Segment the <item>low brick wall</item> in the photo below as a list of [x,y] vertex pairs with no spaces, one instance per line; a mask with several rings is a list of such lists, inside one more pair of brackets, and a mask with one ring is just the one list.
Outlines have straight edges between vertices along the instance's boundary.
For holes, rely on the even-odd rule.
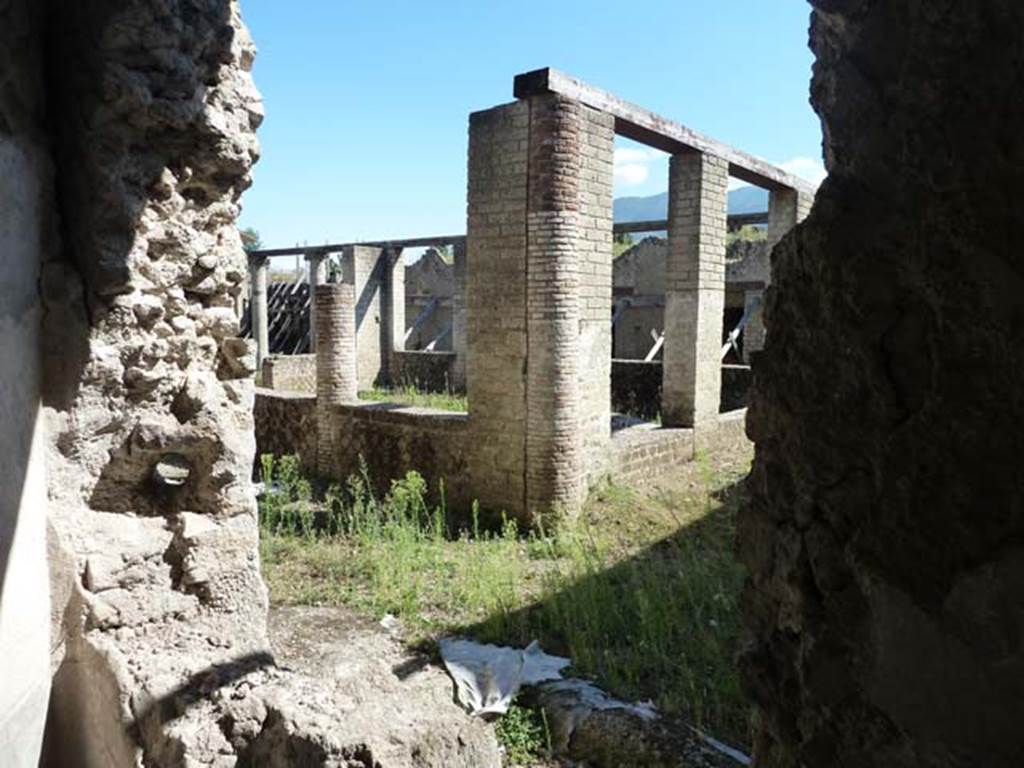
[[311,472],[315,466],[317,434],[316,399],[314,395],[295,392],[280,392],[257,387],[254,408],[254,416],[257,451],[257,462],[262,454],[268,453],[280,456],[295,454],[299,456],[303,469]]
[[[426,479],[432,500],[437,501],[440,484],[443,479],[448,508],[457,515],[467,513],[475,497],[467,467],[469,446],[467,414],[403,406],[390,403],[364,403],[332,406],[328,413],[329,424],[321,426],[335,431],[336,454],[327,471],[330,478],[340,482],[360,471],[360,456],[365,462],[378,495],[387,492],[393,479],[402,478],[410,469],[419,472]],[[693,429],[664,429],[650,423],[615,431],[607,453],[589,479],[593,483],[606,474],[625,484],[658,476],[693,459],[695,447],[712,452],[745,441],[744,426],[745,410],[721,415],[717,429],[704,431],[695,439]],[[278,456],[297,454],[305,471],[312,473],[315,469],[318,428],[315,396],[292,392],[280,392],[257,388],[254,413],[258,456],[269,452]]]
[[746,409],[720,414],[716,428],[701,430],[695,434],[694,430],[685,428],[661,428],[650,423],[626,428],[613,434],[607,473],[618,483],[635,483],[658,477],[691,461],[698,450],[713,454],[720,451],[728,451],[750,442],[745,433]]
[[[613,411],[626,413],[653,420],[661,410],[662,361],[616,360],[612,361],[611,397]],[[747,407],[749,391],[752,379],[750,367],[742,365],[723,365],[720,409],[723,413]]]
[[633,483],[661,475],[692,460],[694,453],[694,432],[690,429],[660,428],[650,424],[640,425],[615,432],[612,437],[609,473],[617,483]]
[[392,387],[412,386],[421,391],[430,392],[451,392],[452,371],[456,357],[455,352],[413,351],[392,351],[390,376]]
[[440,483],[444,482],[446,500],[450,509],[457,511],[467,510],[472,501],[466,464],[468,415],[464,414],[403,406],[390,403],[359,403],[361,404],[332,406],[329,411],[330,424],[326,426],[336,432],[336,454],[330,468],[330,477],[342,481],[360,470],[360,456],[364,460],[379,493],[387,492],[391,480],[403,477],[410,469],[419,472],[426,480],[432,498],[437,500]]
[[270,390],[314,393],[316,382],[316,354],[300,354],[298,355],[273,355],[264,360],[262,368],[261,386]]

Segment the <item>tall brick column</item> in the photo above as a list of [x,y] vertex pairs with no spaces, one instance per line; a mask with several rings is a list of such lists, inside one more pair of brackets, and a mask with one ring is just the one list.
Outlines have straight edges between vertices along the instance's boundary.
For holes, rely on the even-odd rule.
[[[813,193],[808,190],[784,189],[770,190],[769,194],[767,242],[769,250],[773,249],[787,232],[807,216],[814,199]],[[744,358],[749,363],[753,353],[763,350],[766,333],[763,321],[763,291],[749,291],[746,296],[747,308],[753,310],[744,329],[743,342]]]
[[453,244],[453,255],[454,259],[453,270],[452,321],[452,349],[455,355],[449,386],[455,391],[464,391],[466,387],[466,347],[467,343],[466,328],[466,240],[460,240]]
[[530,105],[526,100],[471,114],[469,129],[467,213],[466,302],[467,351],[466,368],[471,450],[467,457],[472,493],[482,506],[525,518],[526,336],[526,214],[528,147],[530,132]]
[[527,213],[527,265],[526,455],[527,511],[534,514],[558,507],[573,508],[578,503],[583,487],[579,352],[580,301],[580,261],[578,251],[582,136],[581,104],[556,96],[532,97],[531,102]]
[[315,330],[317,341],[316,368],[317,422],[317,472],[323,476],[331,476],[337,436],[330,415],[333,406],[357,400],[358,387],[356,356],[355,294],[352,284],[321,284],[314,288],[313,301],[316,307],[317,324]]
[[467,384],[474,449],[469,459],[474,492],[483,504],[528,518],[552,510],[575,512],[583,498],[588,471],[600,468],[610,435],[611,196],[613,120],[579,102],[555,95],[539,95],[471,116],[466,279],[467,323]]
[[384,280],[387,260],[382,248],[373,246],[346,246],[343,255],[343,281],[353,286],[355,293],[355,308],[357,365],[359,388],[366,389],[386,383],[386,367],[384,360],[382,341],[384,318]]
[[728,178],[728,164],[723,158],[695,152],[671,157],[670,161],[668,254],[666,268],[665,339],[663,357],[662,419],[666,426],[699,427],[717,422],[720,398],[725,275],[726,209]]
[[581,110],[580,171],[579,193],[580,205],[576,248],[579,262],[578,296],[580,321],[579,332],[580,426],[587,469],[597,471],[611,439],[611,384],[612,334],[610,324],[612,306],[613,234],[613,171],[615,120],[611,115],[585,107]]

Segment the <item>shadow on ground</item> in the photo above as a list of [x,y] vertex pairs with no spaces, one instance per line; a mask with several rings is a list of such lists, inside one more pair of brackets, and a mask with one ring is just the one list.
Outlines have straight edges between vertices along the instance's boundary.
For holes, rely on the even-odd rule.
[[[744,575],[734,553],[734,521],[742,490],[742,481],[736,481],[708,495],[704,513],[691,520],[678,519],[678,530],[639,552],[617,559],[602,552],[600,542],[583,540],[572,543],[560,555],[579,576],[557,590],[543,590],[545,597],[523,609],[496,612],[483,621],[462,627],[462,633],[485,642],[522,646],[538,639],[545,650],[572,658],[574,674],[592,679],[618,697],[628,700],[653,700],[661,712],[670,717],[681,717],[729,743],[744,747],[748,741],[748,707],[740,691],[736,661],[740,639],[737,602]],[[600,512],[620,514],[621,537],[625,542],[636,536],[639,515],[631,515],[630,504],[619,504]],[[671,516],[677,499],[667,493],[653,499]],[[605,519],[600,526],[616,535],[615,526]],[[588,536],[588,524],[579,535]]]

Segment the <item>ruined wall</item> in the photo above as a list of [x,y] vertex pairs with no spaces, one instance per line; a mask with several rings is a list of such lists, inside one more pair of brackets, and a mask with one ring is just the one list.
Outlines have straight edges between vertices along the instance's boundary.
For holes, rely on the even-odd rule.
[[676,467],[680,467],[694,458],[694,442],[693,431],[688,429],[660,430],[651,425],[643,425],[615,433],[611,444],[610,459],[607,472],[617,483],[636,483],[655,477],[662,477]]
[[455,512],[466,512],[473,499],[470,495],[467,462],[470,445],[467,440],[467,415],[384,403],[364,403],[356,405],[341,405],[330,408],[329,421],[320,423],[319,428],[332,431],[335,450],[329,462],[322,466],[327,477],[342,482],[361,471],[363,460],[370,471],[378,493],[387,493],[392,480],[404,477],[408,471],[415,470],[425,479],[432,499],[438,501],[442,482],[446,502]]
[[81,576],[67,607],[64,645],[58,648],[48,738],[49,763],[133,764],[141,750],[151,760],[168,750],[188,750],[147,703],[168,695],[195,671],[231,658],[258,652],[265,647],[266,594],[259,573],[255,500],[249,482],[254,445],[252,431],[253,355],[238,339],[234,302],[245,276],[245,258],[234,222],[257,150],[254,133],[263,113],[248,72],[254,52],[232,2],[209,2],[199,11],[178,3],[135,2],[72,5],[49,16],[48,45],[61,53],[47,72],[64,239],[62,251],[45,267],[50,518]]
[[[435,248],[429,248],[416,262],[404,268],[405,286],[405,331],[410,330],[422,312],[435,298],[439,299],[429,318],[411,334],[405,346],[406,350],[420,350],[440,336],[453,325],[453,296],[455,284],[454,265],[445,262]],[[452,350],[453,340],[451,332],[436,346],[438,350]]]
[[[440,338],[434,349],[442,351],[452,351],[452,334],[447,332],[451,327],[453,319],[453,308],[450,299],[443,299],[432,311],[428,319],[410,333],[404,345],[405,349],[412,351],[422,350],[432,342]],[[407,296],[405,304],[406,332],[410,330],[422,311],[428,307],[432,299],[425,296]]]
[[316,388],[316,354],[302,354],[300,355],[273,355],[264,360],[261,372],[261,386],[270,389],[285,391],[314,393]]
[[257,387],[255,398],[254,411],[256,449],[257,457],[268,453],[276,456],[297,455],[304,470],[310,473],[315,473],[317,451],[318,424],[315,394],[285,391],[274,391]]
[[456,356],[454,352],[406,351],[391,352],[390,385],[394,387],[414,387],[420,391],[433,392],[454,392],[453,371]]
[[[647,419],[654,419],[661,411],[662,365],[660,361],[612,360],[611,399],[613,410],[618,413],[627,413]],[[747,407],[752,380],[750,367],[743,365],[722,365],[721,370],[721,390],[719,411],[723,413]]]
[[0,761],[12,766],[34,766],[38,761],[49,692],[51,646],[49,576],[47,566],[45,452],[40,403],[41,382],[39,282],[43,258],[56,244],[56,223],[52,195],[52,167],[43,128],[44,107],[41,8],[30,2],[0,3],[0,361],[0,431],[4,444],[0,457],[0,682]]
[[[664,329],[664,301],[656,301],[665,294],[665,262],[668,251],[667,240],[649,236],[622,253],[614,262],[614,293],[616,302],[633,296],[642,297],[636,306],[628,306],[620,314],[614,330],[614,356],[618,359],[643,360],[653,346],[652,329],[659,333]],[[750,283],[768,283],[770,278],[769,250],[767,241],[733,240],[726,248],[725,274],[726,284],[724,304],[726,309],[744,307]],[[736,323],[727,323],[725,330],[730,332]]]
[[1024,43],[1024,5],[1009,1],[920,3],[903,0],[814,0],[811,43],[817,57],[811,97],[823,123],[829,172],[810,217],[773,251],[774,285],[767,298],[767,347],[755,364],[755,391],[747,428],[758,449],[739,529],[740,551],[751,575],[742,604],[752,641],[743,659],[744,680],[757,705],[758,765],[1008,768],[1024,764],[1024,645],[1024,477],[1013,464],[1024,451],[1024,347],[1024,257],[1020,248],[1019,194],[1024,185]]
[[[254,51],[233,0],[123,0],[115,2],[31,4],[46,22],[33,40],[25,3],[0,3],[0,40],[21,64],[32,56],[48,59],[22,99],[19,65],[0,76],[0,160],[20,184],[13,212],[7,209],[7,182],[0,193],[0,253],[17,259],[15,295],[0,294],[2,330],[23,331],[7,313],[25,320],[20,372],[27,390],[0,388],[3,424],[14,407],[22,425],[32,418],[34,285],[42,288],[46,479],[48,505],[33,498],[33,528],[44,509],[54,530],[49,555],[55,619],[51,643],[33,620],[45,609],[45,559],[37,553],[17,578],[27,604],[4,593],[0,609],[3,662],[17,662],[24,677],[3,673],[0,697],[25,695],[26,709],[38,708],[52,669],[54,674],[41,764],[49,766],[311,765],[498,766],[494,736],[445,699],[412,685],[383,698],[363,695],[339,717],[339,700],[354,701],[355,686],[333,662],[317,680],[278,668],[268,650],[266,591],[260,576],[256,505],[252,483],[254,371],[253,346],[237,338],[236,298],[244,280],[245,258],[235,223],[257,149],[254,133],[263,111],[249,73]],[[18,151],[53,146],[55,200],[63,238],[48,240],[45,161],[8,169],[9,131],[32,136]],[[34,766],[31,724],[6,705],[0,713],[3,764]],[[18,610],[19,646],[7,656],[7,610]],[[49,122],[41,127],[35,118],[44,96]],[[9,434],[27,449],[26,428]],[[12,724],[20,729],[18,743],[8,743]],[[21,516],[18,542],[31,519]],[[37,281],[40,254],[47,258]]]

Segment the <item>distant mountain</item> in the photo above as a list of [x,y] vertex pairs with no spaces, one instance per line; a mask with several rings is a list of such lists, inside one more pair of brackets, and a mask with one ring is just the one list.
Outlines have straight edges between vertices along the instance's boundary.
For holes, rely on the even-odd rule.
[[[643,197],[622,197],[614,199],[614,222],[628,222],[667,219],[668,201],[668,193],[664,193]],[[750,186],[745,186],[730,192],[728,198],[728,210],[729,214],[753,213],[766,211],[768,204],[768,193],[766,189]]]

